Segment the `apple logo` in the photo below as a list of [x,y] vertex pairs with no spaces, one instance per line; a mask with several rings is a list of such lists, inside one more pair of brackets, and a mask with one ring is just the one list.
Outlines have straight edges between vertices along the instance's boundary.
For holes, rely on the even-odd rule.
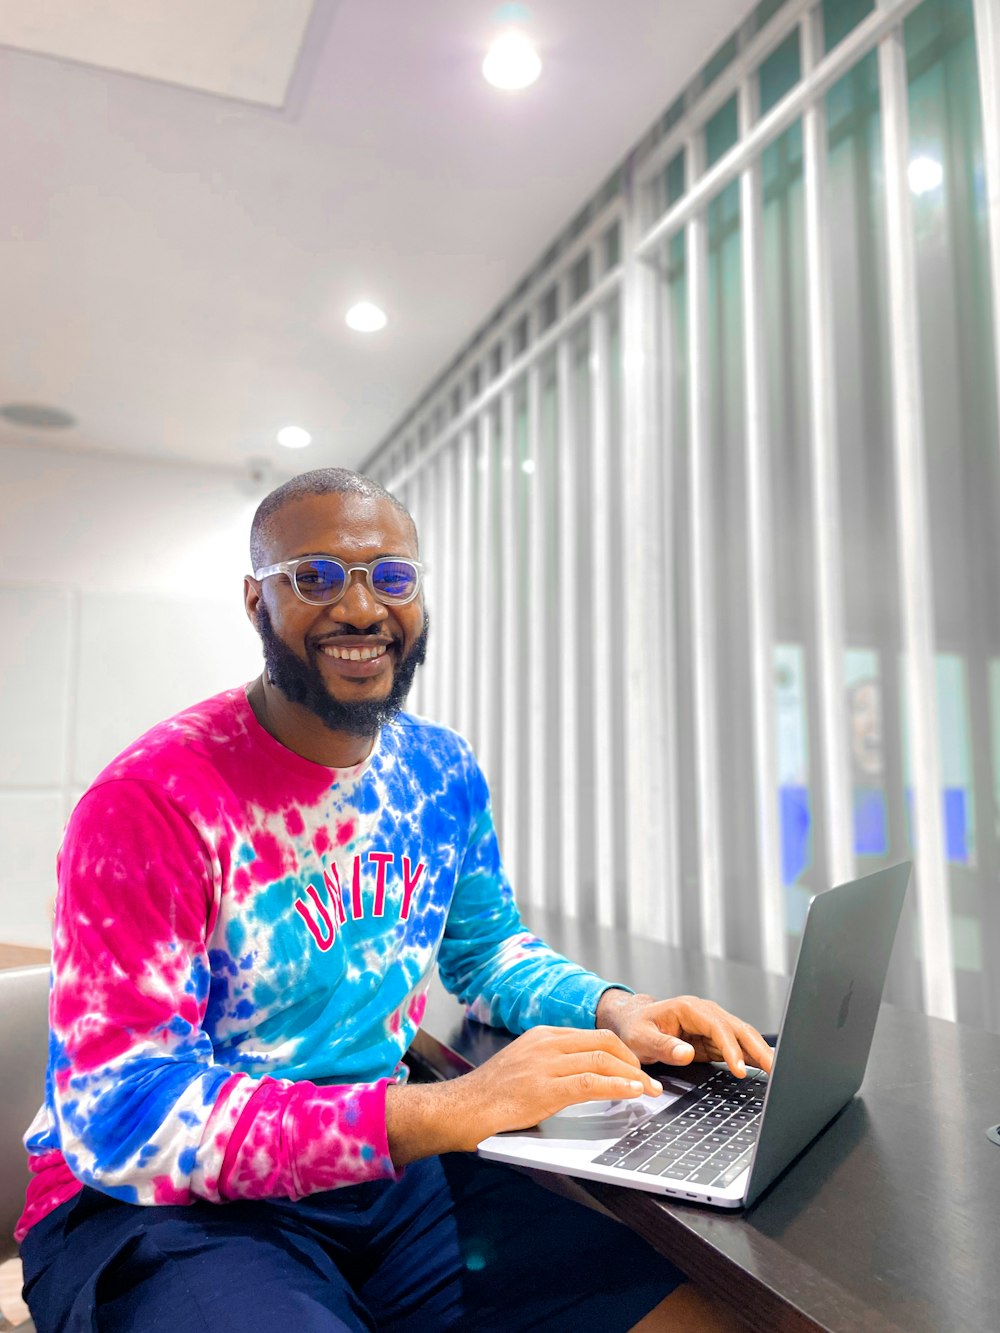
[[843,998],[840,1007],[837,1024],[837,1028],[840,1029],[844,1027],[847,1021],[850,1002],[853,991],[854,982],[853,978],[848,989]]

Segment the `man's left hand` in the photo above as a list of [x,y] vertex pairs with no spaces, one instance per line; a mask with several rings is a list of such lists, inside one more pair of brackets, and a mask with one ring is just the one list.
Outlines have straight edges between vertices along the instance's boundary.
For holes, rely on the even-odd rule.
[[662,1000],[643,994],[633,994],[610,988],[601,996],[596,1013],[596,1027],[610,1029],[630,1048],[643,1064],[659,1063],[683,1065],[696,1061],[724,1061],[735,1076],[745,1077],[747,1064],[768,1072],[772,1068],[773,1052],[757,1029],[712,1002],[693,996],[683,996]]

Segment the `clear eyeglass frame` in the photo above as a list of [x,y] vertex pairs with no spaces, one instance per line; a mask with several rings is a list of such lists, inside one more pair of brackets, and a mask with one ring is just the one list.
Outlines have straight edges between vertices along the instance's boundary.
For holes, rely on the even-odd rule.
[[[374,598],[381,604],[389,606],[407,605],[417,597],[421,589],[425,566],[420,562],[404,556],[382,556],[370,562],[349,564],[337,557],[326,554],[314,554],[276,563],[256,571],[253,577],[259,581],[271,576],[282,575],[287,577],[296,596],[306,604],[327,606],[334,605],[344,597],[351,582],[351,575],[356,571],[364,572],[367,587]],[[335,565],[344,572],[344,581],[340,592],[332,598],[317,599],[305,595],[298,585],[297,572],[300,566],[321,561]],[[415,571],[415,582],[412,591],[403,597],[387,597],[375,587],[373,573],[377,567],[387,563],[407,565]]]

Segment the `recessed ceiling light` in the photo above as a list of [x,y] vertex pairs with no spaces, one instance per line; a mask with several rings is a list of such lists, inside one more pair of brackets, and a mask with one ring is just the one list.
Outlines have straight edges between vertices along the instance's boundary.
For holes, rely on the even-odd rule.
[[352,306],[347,312],[345,318],[347,325],[355,331],[364,332],[374,332],[379,331],[387,325],[387,317],[384,311],[372,302],[368,301],[361,301]]
[[483,62],[482,69],[483,75],[490,84],[500,89],[513,91],[528,87],[536,81],[542,69],[541,60],[533,45],[523,33],[514,31],[503,34],[492,45]]
[[13,424],[30,427],[35,429],[54,430],[67,429],[76,425],[76,418],[61,409],[40,404],[20,403],[13,403],[0,407],[0,416]]
[[299,426],[288,425],[277,432],[277,442],[287,448],[294,449],[304,448],[311,443],[312,438],[309,432]]

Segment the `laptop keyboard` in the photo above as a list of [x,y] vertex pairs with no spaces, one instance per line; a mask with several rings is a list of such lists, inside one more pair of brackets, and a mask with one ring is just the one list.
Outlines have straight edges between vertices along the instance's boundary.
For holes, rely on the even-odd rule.
[[749,1164],[757,1136],[767,1080],[763,1074],[748,1074],[747,1079],[738,1079],[726,1070],[716,1072],[707,1082],[685,1093],[662,1112],[657,1112],[594,1159],[594,1163],[705,1185],[728,1186]]

